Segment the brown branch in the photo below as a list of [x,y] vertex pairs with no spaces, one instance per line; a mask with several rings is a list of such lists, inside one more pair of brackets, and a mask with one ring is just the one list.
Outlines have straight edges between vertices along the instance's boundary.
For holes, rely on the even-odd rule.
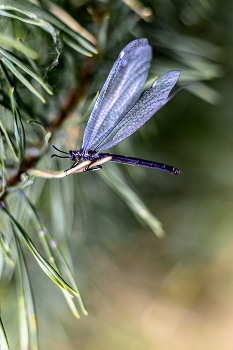
[[[52,139],[53,135],[58,128],[62,126],[63,122],[67,119],[77,104],[85,95],[86,87],[92,72],[92,62],[93,62],[90,58],[86,58],[81,69],[79,86],[75,89],[73,89],[68,93],[64,107],[61,108],[57,116],[49,123],[45,126],[47,131],[50,131],[52,136],[51,135],[50,142]],[[8,188],[15,185],[20,182],[20,176],[24,173],[29,169],[35,166],[40,159],[41,155],[39,156],[29,156],[24,159],[17,173],[9,177],[7,184],[7,189],[5,193],[1,199],[1,201],[4,201],[8,193],[9,193]],[[42,144],[43,138],[41,138],[36,146],[37,148]]]

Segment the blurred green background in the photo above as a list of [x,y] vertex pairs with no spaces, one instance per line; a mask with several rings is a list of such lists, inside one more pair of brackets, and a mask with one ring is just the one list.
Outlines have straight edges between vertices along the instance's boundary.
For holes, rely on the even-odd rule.
[[[30,336],[35,336],[32,318],[25,321],[21,313],[27,313],[32,299],[35,303],[39,334],[39,349],[122,350],[172,349],[182,350],[233,349],[233,260],[232,253],[233,237],[233,145],[232,140],[233,72],[233,1],[183,0],[103,1],[27,1],[7,2],[19,9],[36,13],[40,19],[52,23],[59,32],[59,43],[51,39],[51,34],[38,27],[2,15],[0,25],[2,46],[28,65],[25,56],[8,43],[3,43],[3,37],[21,38],[24,44],[37,52],[36,67],[30,66],[53,89],[53,96],[49,96],[30,80],[47,101],[43,105],[20,81],[11,76],[26,135],[26,158],[35,157],[29,166],[42,170],[64,170],[70,166],[69,160],[51,159],[51,144],[42,143],[40,126],[26,123],[30,119],[39,122],[53,134],[52,144],[63,150],[77,149],[81,146],[83,132],[88,116],[83,117],[95,95],[101,88],[114,62],[125,45],[136,38],[146,37],[153,49],[153,58],[149,75],[150,84],[158,76],[173,69],[182,70],[178,86],[190,84],[133,135],[113,149],[116,153],[172,164],[182,172],[177,176],[148,169],[106,163],[102,171],[76,174],[60,179],[45,180],[39,177],[23,190],[30,199],[69,265],[81,292],[88,312],[87,318],[79,311],[81,318],[77,320],[70,310],[60,290],[44,273],[20,238],[26,272],[17,262],[21,260],[17,244],[13,239],[12,229],[5,214],[1,214],[2,247],[7,242],[12,248],[11,258],[15,264],[7,265],[6,257],[1,252],[1,317],[11,349],[28,348],[33,348]],[[46,257],[31,213],[20,195],[15,192],[4,196],[4,201],[30,237],[41,254]],[[73,17],[91,36],[76,28],[81,38],[90,39],[98,54],[88,57],[82,53],[80,40],[72,44],[73,36],[64,32],[65,26],[71,30],[73,23],[68,15]],[[5,79],[1,73],[1,116],[13,140],[13,123],[9,121],[10,105]],[[28,169],[13,162],[11,152],[5,151],[9,159],[6,163],[8,180],[17,172]],[[67,267],[60,261],[59,271],[67,283]],[[27,295],[27,278],[31,280],[32,294]],[[53,15],[64,22],[56,27]],[[160,222],[166,235],[160,239],[162,232]],[[22,187],[16,180],[12,185]],[[60,55],[57,65],[55,55]]]

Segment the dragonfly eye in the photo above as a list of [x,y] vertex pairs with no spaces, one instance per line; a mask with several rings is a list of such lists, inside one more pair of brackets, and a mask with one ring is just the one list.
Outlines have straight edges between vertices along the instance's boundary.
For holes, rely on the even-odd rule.
[[76,151],[72,150],[69,151],[69,156],[72,161],[74,161],[79,160],[79,156]]

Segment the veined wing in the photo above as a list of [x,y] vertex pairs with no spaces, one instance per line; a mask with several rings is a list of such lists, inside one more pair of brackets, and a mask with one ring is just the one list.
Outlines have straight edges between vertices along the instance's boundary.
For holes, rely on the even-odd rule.
[[141,94],[146,81],[152,55],[151,48],[148,44],[147,39],[139,39],[128,44],[121,52],[117,60],[114,64],[94,106],[84,132],[83,143],[82,147],[85,152],[91,149],[94,150],[112,131],[123,117],[137,101]]
[[170,71],[157,79],[149,89],[144,92],[144,93],[134,106],[130,109],[128,113],[124,115],[120,121],[104,141],[98,146],[97,153],[101,153],[105,150],[110,148],[121,142],[123,140],[128,137],[143,125],[147,121],[162,107],[174,96],[169,97],[170,92],[176,83],[180,75],[180,71]]

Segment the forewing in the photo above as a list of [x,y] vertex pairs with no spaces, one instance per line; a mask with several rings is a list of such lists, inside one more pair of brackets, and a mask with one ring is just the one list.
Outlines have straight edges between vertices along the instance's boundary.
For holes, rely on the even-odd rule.
[[169,96],[170,92],[176,83],[180,75],[180,71],[170,71],[157,79],[154,83],[141,97],[137,102],[121,120],[104,141],[98,146],[97,152],[100,153],[109,148],[114,146],[123,140],[128,137],[143,125],[147,121],[163,106],[170,100]]
[[91,149],[94,150],[107,137],[120,121],[123,116],[129,111],[141,95],[144,85],[146,81],[152,55],[151,48],[148,44],[147,39],[140,39],[132,42],[125,47],[121,52],[117,60],[114,64],[104,85],[95,104],[84,132],[83,143],[82,147],[85,152]]

